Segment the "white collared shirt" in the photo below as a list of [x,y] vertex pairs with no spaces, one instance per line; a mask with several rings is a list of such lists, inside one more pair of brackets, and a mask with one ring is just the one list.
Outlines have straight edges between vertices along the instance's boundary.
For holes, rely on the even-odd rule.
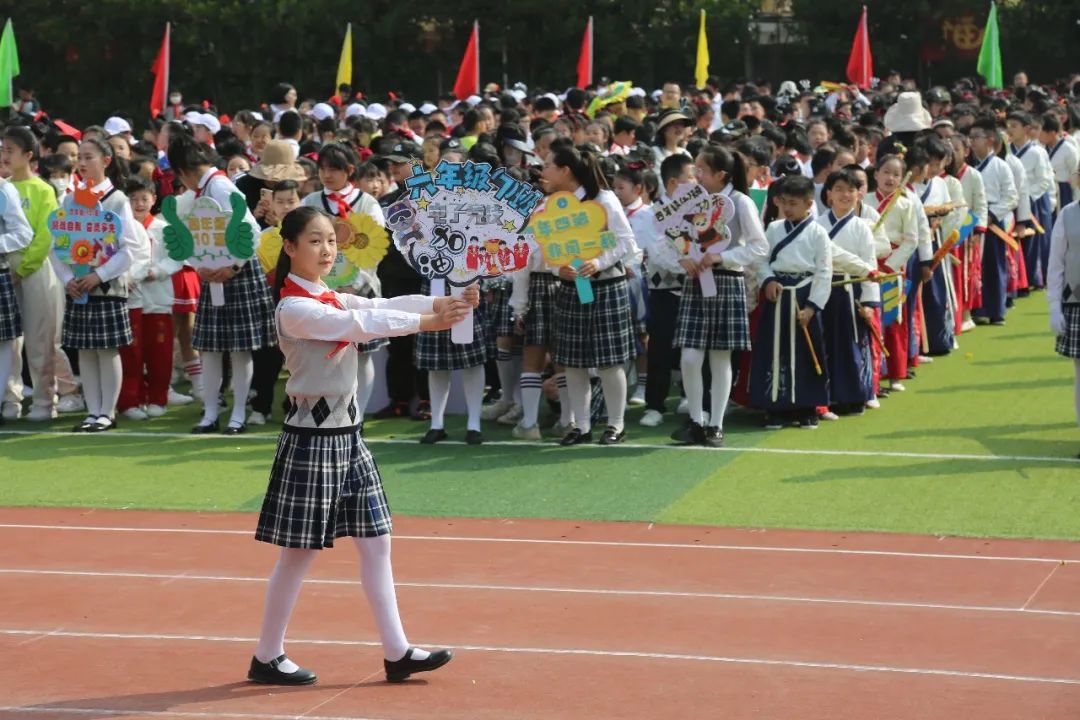
[[811,274],[812,278],[809,300],[819,312],[824,308],[830,295],[833,271],[831,242],[825,228],[813,218],[788,245],[778,252],[775,260],[770,259],[773,248],[789,235],[790,231],[787,220],[778,220],[771,223],[766,231],[769,253],[760,260],[757,266],[757,274],[760,287],[764,288],[766,284],[776,273]]
[[1047,193],[1055,192],[1054,173],[1046,150],[1037,142],[1030,141],[1012,154],[1020,161],[1024,168],[1026,179],[1025,189],[1031,201],[1037,201]]
[[[877,269],[876,250],[874,236],[870,225],[859,216],[849,220],[831,240],[833,272],[856,277],[862,277]],[[868,302],[875,302],[879,300],[878,284],[874,282],[861,283],[861,300]],[[829,210],[817,217],[817,221],[828,232],[845,217],[837,217]]]

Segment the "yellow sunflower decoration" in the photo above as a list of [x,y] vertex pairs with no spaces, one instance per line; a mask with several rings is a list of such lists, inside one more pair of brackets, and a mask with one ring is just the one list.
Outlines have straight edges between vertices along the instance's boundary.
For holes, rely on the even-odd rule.
[[266,229],[261,233],[256,255],[265,274],[273,271],[276,267],[279,255],[283,245],[283,241],[280,232],[280,227],[276,226]]
[[633,81],[619,81],[611,84],[591,101],[584,113],[590,118],[594,118],[597,112],[607,106],[624,101],[628,98],[633,85]]
[[334,220],[337,237],[338,248],[352,264],[361,269],[369,270],[374,269],[387,253],[390,243],[390,238],[385,228],[368,215],[363,213],[352,213],[347,218]]

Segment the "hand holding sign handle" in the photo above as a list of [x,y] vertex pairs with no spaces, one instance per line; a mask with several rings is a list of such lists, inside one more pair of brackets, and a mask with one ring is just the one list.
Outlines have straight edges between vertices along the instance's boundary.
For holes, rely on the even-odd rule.
[[[594,301],[594,296],[591,281],[586,277],[581,276],[580,272],[575,279],[575,283],[580,302],[585,305]],[[570,264],[577,272],[585,262],[579,258],[577,258]]]
[[175,196],[167,196],[162,203],[161,213],[167,224],[163,231],[163,238],[169,257],[176,261],[182,261],[191,257],[194,252],[194,238],[185,223],[179,217],[177,213],[177,204]]
[[[466,317],[451,327],[451,343],[462,345],[470,344],[474,341],[473,324],[473,300],[475,284],[465,288],[451,285],[451,297],[465,300],[470,306]],[[475,296],[478,301],[478,288]]]
[[225,231],[225,239],[226,247],[235,258],[243,260],[250,259],[254,253],[254,235],[251,227],[246,221],[247,206],[244,196],[238,193],[231,193],[229,200],[232,213]]

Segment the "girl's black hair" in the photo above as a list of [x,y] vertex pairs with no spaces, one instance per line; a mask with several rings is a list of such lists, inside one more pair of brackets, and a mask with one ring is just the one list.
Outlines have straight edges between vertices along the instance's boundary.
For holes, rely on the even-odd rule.
[[651,169],[647,169],[642,174],[642,184],[648,196],[649,203],[655,202],[659,195],[659,180],[657,174]]
[[27,152],[32,153],[32,160],[37,160],[39,157],[39,144],[37,139],[29,128],[20,126],[13,126],[8,128],[3,134],[3,140],[19,147],[22,152]]
[[270,102],[273,104],[284,104],[286,101],[286,96],[290,90],[295,90],[295,88],[292,84],[285,82],[281,82],[276,84],[270,94]]
[[208,152],[206,147],[187,134],[183,134],[176,136],[170,135],[170,140],[167,152],[167,157],[171,168],[178,172],[194,172],[203,167],[214,165],[214,160]]
[[634,186],[644,186],[644,181],[643,177],[645,168],[637,163],[623,163],[615,173],[615,177],[622,179]]
[[282,220],[280,229],[283,245],[276,264],[273,291],[273,297],[276,303],[280,301],[282,287],[288,275],[291,271],[291,259],[286,253],[284,247],[285,243],[296,243],[300,235],[312,220],[317,217],[325,217],[329,222],[330,216],[322,208],[307,206],[301,206],[287,213]]
[[62,174],[71,175],[73,168],[68,156],[56,153],[41,157],[38,163],[38,175],[46,180],[54,174]]
[[357,180],[378,178],[380,174],[380,170],[372,161],[366,161],[357,168],[356,175]]
[[744,194],[748,193],[748,185],[745,160],[742,155],[737,152],[732,152],[718,145],[709,144],[701,152],[699,156],[703,158],[706,165],[715,172],[724,172],[734,189]]
[[569,168],[572,175],[585,191],[585,200],[594,200],[601,190],[608,189],[608,184],[594,154],[590,151],[577,148],[567,141],[554,141],[551,146],[552,161],[556,166]]
[[318,168],[328,168],[346,172],[352,167],[354,173],[348,180],[353,181],[359,162],[357,156],[351,148],[344,144],[336,142],[325,143],[320,149],[318,156]]
[[241,110],[234,116],[233,121],[235,122],[239,122],[252,129],[259,121],[254,112],[250,110]]
[[98,137],[83,140],[82,144],[89,144],[96,148],[103,157],[111,159],[111,161],[105,168],[105,177],[110,180],[115,188],[119,189],[125,186],[127,175],[127,163],[122,159],[116,157],[112,148],[106,141]]

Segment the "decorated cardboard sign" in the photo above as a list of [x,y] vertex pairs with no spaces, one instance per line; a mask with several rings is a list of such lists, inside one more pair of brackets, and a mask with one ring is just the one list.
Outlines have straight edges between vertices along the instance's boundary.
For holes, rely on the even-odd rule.
[[[49,215],[48,224],[53,240],[57,260],[71,267],[76,278],[84,277],[111,259],[118,250],[118,237],[122,230],[122,221],[114,212],[104,209],[97,195],[91,193],[68,194],[61,206]],[[83,295],[76,302],[81,304],[87,302],[87,296]]]
[[[338,252],[330,273],[321,279],[331,289],[354,285],[361,269],[374,270],[385,255],[389,245],[389,235],[379,223],[365,213],[352,213],[346,218],[334,218],[334,225]],[[261,235],[257,254],[264,271],[268,273],[274,270],[283,244],[279,226],[266,229]]]
[[[570,192],[556,192],[549,197],[543,209],[534,216],[528,228],[542,253],[546,264],[552,267],[570,266],[576,268],[581,266],[585,261],[596,259],[604,252],[616,247],[617,241],[615,235],[608,228],[606,209],[596,201],[582,201]],[[587,278],[578,277],[575,284],[582,304],[592,302],[593,298],[591,283]]]
[[[234,192],[230,197],[230,210],[225,210],[212,198],[204,196],[195,199],[190,211],[182,219],[179,214],[176,196],[169,196],[162,203],[162,215],[167,223],[162,235],[170,257],[177,261],[187,261],[195,268],[218,269],[228,267],[239,261],[246,261],[254,255],[254,236],[250,225],[245,220],[247,206],[243,195]],[[210,283],[212,305],[220,306],[225,303],[222,283]]]
[[[681,256],[699,262],[706,252],[720,253],[730,245],[732,234],[729,224],[735,215],[734,204],[729,197],[721,194],[708,194],[704,187],[696,183],[687,183],[679,186],[670,198],[657,204],[655,215],[658,231],[672,243]],[[699,275],[698,280],[704,297],[716,296],[715,280],[710,271]]]
[[[409,194],[386,210],[387,222],[396,246],[412,267],[423,277],[431,281],[432,295],[441,296],[449,283],[452,294],[460,294],[465,287],[481,279],[501,276],[526,268],[530,249],[523,230],[542,194],[527,183],[516,180],[502,168],[494,170],[488,163],[454,163],[443,160],[431,172],[413,164],[412,175],[404,181]],[[468,343],[472,341],[472,316],[452,328],[453,342]]]

